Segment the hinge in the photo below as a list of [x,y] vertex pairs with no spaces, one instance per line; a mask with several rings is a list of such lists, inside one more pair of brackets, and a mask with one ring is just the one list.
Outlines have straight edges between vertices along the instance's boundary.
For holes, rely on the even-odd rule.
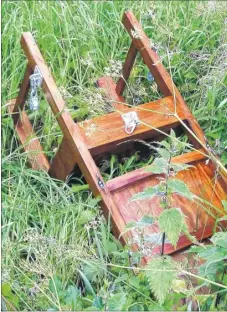
[[40,88],[42,84],[43,80],[43,77],[38,67],[39,66],[35,66],[34,73],[29,77],[31,90],[29,104],[31,110],[38,110],[39,106],[38,93],[38,88]]
[[125,124],[125,131],[128,135],[129,134],[133,133],[135,129],[139,123],[139,119],[137,113],[134,111],[130,112],[129,112],[121,115],[123,120]]

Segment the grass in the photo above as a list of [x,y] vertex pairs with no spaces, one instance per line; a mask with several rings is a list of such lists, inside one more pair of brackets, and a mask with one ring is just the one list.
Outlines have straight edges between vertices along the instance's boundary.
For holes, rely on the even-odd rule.
[[[123,12],[130,8],[142,22],[145,31],[152,41],[167,68],[208,137],[210,145],[221,155],[223,163],[227,164],[227,87],[227,47],[226,27],[227,15],[226,2],[216,1],[116,1],[100,2],[76,1],[72,2],[56,1],[5,1],[2,5],[2,202],[3,206],[2,221],[2,272],[3,292],[8,308],[20,310],[46,310],[51,308],[59,310],[106,309],[114,308],[132,310],[154,310],[159,307],[150,294],[148,282],[144,274],[134,275],[128,270],[106,264],[131,265],[134,260],[128,258],[128,253],[111,234],[111,226],[102,216],[97,202],[86,188],[80,191],[77,187],[71,188],[59,181],[55,181],[43,172],[35,172],[28,168],[26,155],[18,145],[10,117],[6,111],[6,101],[17,96],[19,83],[22,79],[26,63],[19,42],[22,31],[32,31],[57,83],[63,92],[67,89],[66,102],[76,120],[82,120],[101,114],[109,109],[99,95],[99,91],[94,86],[95,82],[110,66],[110,60],[123,61],[126,55],[130,41],[120,22]],[[52,157],[61,140],[61,133],[46,103],[42,97],[40,111],[30,114],[48,156]],[[146,102],[159,96],[154,84],[147,80],[147,70],[140,59],[133,70],[125,96],[128,102]],[[116,156],[112,156],[104,171],[110,176],[135,168],[136,155],[126,160],[119,166]],[[173,296],[166,304],[165,309],[170,310],[180,298]],[[76,182],[82,185],[83,181]]]

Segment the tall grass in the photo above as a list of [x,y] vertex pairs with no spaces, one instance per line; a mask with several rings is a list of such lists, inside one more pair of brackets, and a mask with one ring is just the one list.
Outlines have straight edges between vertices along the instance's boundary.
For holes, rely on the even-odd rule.
[[[22,32],[31,31],[37,42],[58,86],[70,94],[66,99],[67,104],[78,121],[105,112],[104,102],[100,104],[94,94],[100,92],[93,87],[97,79],[102,76],[111,59],[123,61],[126,55],[130,41],[120,21],[124,11],[129,8],[142,21],[145,31],[151,39],[163,61],[196,117],[204,129],[212,145],[221,153],[222,159],[226,164],[227,158],[225,149],[227,142],[227,78],[226,74],[227,54],[226,22],[227,18],[226,2],[216,1],[213,6],[207,1],[91,1],[5,1],[2,5],[2,202],[3,206],[2,221],[2,262],[3,284],[9,284],[12,292],[8,292],[8,301],[18,310],[44,310],[50,308],[73,310],[101,306],[101,300],[108,303],[113,294],[126,293],[124,304],[128,308],[141,301],[148,310],[156,307],[150,297],[149,288],[144,277],[137,278],[122,269],[108,268],[106,264],[110,259],[114,262],[128,264],[128,255],[110,233],[110,224],[105,222],[100,213],[98,204],[87,190],[76,192],[65,184],[51,179],[46,173],[33,171],[27,167],[27,155],[23,153],[17,142],[11,119],[6,110],[6,101],[17,96],[19,84],[23,77],[26,61],[19,43]],[[48,155],[52,156],[61,139],[61,134],[48,106],[42,97],[40,111],[29,115],[39,130],[38,134]],[[147,81],[147,71],[139,59],[129,82],[130,92],[126,90],[125,95],[130,103],[132,94],[137,94],[141,103],[156,97],[154,85]],[[71,292],[79,291],[77,303],[69,299]],[[130,159],[120,171],[124,172],[130,164]]]

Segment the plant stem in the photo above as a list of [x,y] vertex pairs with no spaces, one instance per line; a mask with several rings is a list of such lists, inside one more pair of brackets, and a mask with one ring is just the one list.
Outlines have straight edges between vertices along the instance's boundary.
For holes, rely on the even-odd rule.
[[[215,308],[217,308],[218,304],[219,306],[220,300],[220,293],[218,293],[216,297],[215,304]],[[227,268],[224,268],[220,282],[221,284],[223,281],[224,277],[226,269]],[[221,290],[219,286],[219,292]]]
[[[170,151],[169,150],[170,156],[168,162],[167,172],[165,176],[166,177],[165,182],[165,194],[164,205],[165,205],[164,209],[167,209],[169,205],[168,204],[168,183],[170,172],[171,167],[170,167],[172,156]],[[165,238],[166,237],[165,232],[164,232],[162,236],[161,254],[162,257],[164,254]]]
[[162,236],[162,241],[161,252],[161,256],[165,255],[164,254],[165,238],[165,231]]

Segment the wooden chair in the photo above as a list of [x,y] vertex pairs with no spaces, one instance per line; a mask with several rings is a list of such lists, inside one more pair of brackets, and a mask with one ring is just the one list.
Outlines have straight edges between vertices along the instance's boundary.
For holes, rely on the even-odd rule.
[[[106,217],[111,215],[113,230],[117,238],[123,232],[127,223],[141,219],[146,214],[159,215],[162,209],[156,199],[130,202],[131,196],[149,186],[155,186],[158,182],[158,176],[142,169],[138,169],[115,178],[105,183],[94,160],[95,157],[101,157],[108,153],[115,153],[119,148],[119,143],[140,139],[145,140],[156,138],[160,132],[169,133],[170,129],[182,126],[193,145],[194,150],[174,158],[173,162],[194,165],[189,169],[178,173],[177,178],[185,182],[193,193],[212,203],[221,212],[218,212],[209,206],[205,205],[206,209],[210,211],[217,217],[222,216],[224,212],[221,200],[226,199],[227,183],[227,177],[222,167],[217,166],[212,153],[207,147],[204,134],[156,53],[150,46],[149,40],[131,11],[125,11],[123,18],[123,23],[132,40],[123,68],[123,77],[115,84],[111,77],[103,77],[98,80],[98,85],[106,90],[108,98],[112,100],[113,106],[117,111],[83,122],[75,123],[67,109],[64,101],[31,33],[22,33],[21,44],[28,61],[27,67],[18,97],[8,103],[18,137],[28,155],[32,168],[46,170],[53,177],[64,181],[72,171],[77,163],[94,196],[100,196],[102,209]],[[39,70],[42,77],[42,89],[63,134],[63,139],[57,152],[50,164],[44,153],[39,141],[35,136],[32,126],[24,109],[25,102],[29,91],[30,85],[29,79],[35,68]],[[122,94],[134,63],[137,53],[141,55],[163,96],[161,99],[133,107],[126,105]],[[200,240],[212,235],[215,219],[196,203],[178,195],[174,195],[174,203],[185,214],[189,232]],[[135,111],[141,123],[130,133],[126,133],[122,115]],[[185,235],[181,235],[176,250],[170,243],[166,242],[164,248],[165,254],[171,254],[191,244],[191,242]],[[124,245],[133,234],[130,232],[121,236],[121,240]],[[151,226],[147,232],[151,233],[158,232],[158,228]],[[87,135],[87,131],[91,125],[95,125],[94,130]],[[160,247],[153,248],[153,253],[160,253]],[[134,250],[139,246],[134,245]],[[144,262],[149,258],[145,257]]]

